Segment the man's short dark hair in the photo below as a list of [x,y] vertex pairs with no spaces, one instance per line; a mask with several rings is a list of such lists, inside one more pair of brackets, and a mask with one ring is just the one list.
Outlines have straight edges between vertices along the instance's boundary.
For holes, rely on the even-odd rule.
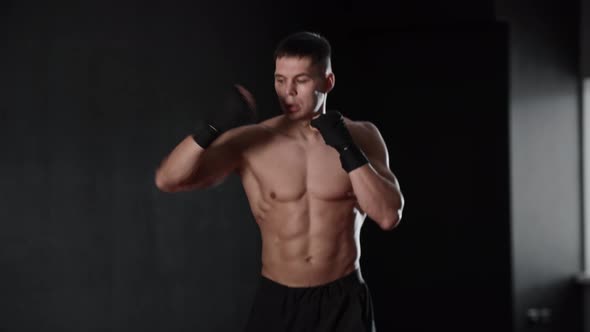
[[331,46],[327,39],[317,33],[302,31],[289,35],[279,42],[274,54],[274,60],[285,56],[310,57],[312,61],[312,64],[320,64],[325,69],[331,69]]

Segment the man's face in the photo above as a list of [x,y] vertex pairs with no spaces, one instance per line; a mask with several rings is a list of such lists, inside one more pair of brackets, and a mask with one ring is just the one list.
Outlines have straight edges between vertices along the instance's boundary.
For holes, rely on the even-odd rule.
[[275,66],[275,75],[274,84],[281,108],[288,118],[292,120],[307,119],[312,117],[316,112],[320,111],[322,103],[324,102],[326,94],[326,73],[322,69],[320,65],[313,65],[311,58],[307,57],[284,56],[276,59]]

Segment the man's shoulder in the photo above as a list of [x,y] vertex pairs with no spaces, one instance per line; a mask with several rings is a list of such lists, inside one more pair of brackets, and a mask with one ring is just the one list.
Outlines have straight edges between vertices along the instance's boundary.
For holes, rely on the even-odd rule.
[[369,121],[363,120],[352,120],[345,117],[344,118],[345,123],[353,139],[361,148],[366,149],[371,149],[375,147],[383,146],[384,142],[383,137],[378,128],[374,123]]
[[278,115],[260,122],[251,124],[243,125],[232,129],[227,132],[230,136],[237,137],[241,137],[244,135],[248,135],[269,133],[269,129],[275,128],[278,124],[282,115]]
[[218,144],[228,143],[236,147],[240,147],[244,151],[248,150],[253,151],[262,146],[267,146],[272,142],[279,132],[279,127],[280,115],[257,123],[244,125],[232,129],[222,134],[218,140]]
[[277,115],[265,120],[258,123],[259,126],[266,129],[275,129],[279,126],[282,121],[285,115],[281,114]]
[[379,133],[379,130],[375,124],[369,121],[363,120],[353,120],[347,117],[344,117],[344,120],[345,124],[350,131],[354,131],[360,133],[358,134],[363,134],[374,135]]
[[235,146],[245,146],[250,145],[267,137],[269,132],[259,123],[254,124],[249,124],[240,126],[229,130],[223,133],[214,143],[221,144],[227,143],[231,144]]

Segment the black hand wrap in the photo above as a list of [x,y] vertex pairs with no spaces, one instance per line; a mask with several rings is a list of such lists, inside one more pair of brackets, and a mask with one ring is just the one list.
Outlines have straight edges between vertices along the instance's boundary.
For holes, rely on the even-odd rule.
[[368,163],[368,161],[364,153],[357,147],[345,125],[343,116],[338,111],[329,111],[325,114],[322,114],[311,121],[311,125],[319,130],[327,145],[329,145],[337,150],[340,155],[340,159],[343,169],[347,172],[349,172]]
[[235,85],[230,88],[226,93],[223,99],[221,108],[217,110],[206,120],[199,120],[192,135],[195,142],[203,148],[207,148],[213,141],[223,133],[233,128],[255,122],[255,112],[254,105],[250,105]]

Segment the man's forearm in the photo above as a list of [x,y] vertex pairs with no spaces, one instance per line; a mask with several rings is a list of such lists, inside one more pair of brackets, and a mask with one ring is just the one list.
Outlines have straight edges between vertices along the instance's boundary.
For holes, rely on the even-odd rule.
[[369,164],[367,164],[350,172],[349,175],[360,208],[383,229],[388,230],[393,229],[398,223],[401,218],[401,211],[403,203],[403,197],[399,188],[396,184],[382,176]]
[[192,177],[194,177],[198,168],[199,161],[205,150],[196,143],[193,138],[189,136],[176,146],[173,150],[162,162],[156,172],[155,180],[157,187],[163,191],[169,192],[174,191],[185,183],[190,182]]

